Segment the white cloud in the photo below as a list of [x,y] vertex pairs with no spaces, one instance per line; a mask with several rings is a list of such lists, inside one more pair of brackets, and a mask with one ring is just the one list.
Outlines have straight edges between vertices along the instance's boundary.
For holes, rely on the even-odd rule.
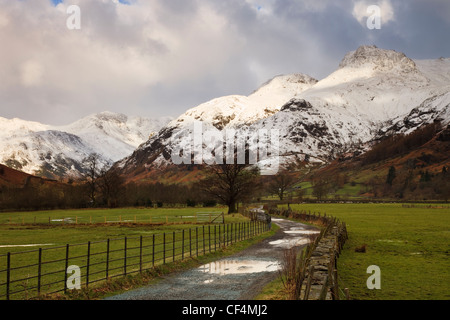
[[381,23],[386,24],[392,21],[394,21],[395,17],[395,12],[390,0],[383,0],[379,1],[369,0],[363,0],[359,1],[355,1],[352,14],[354,18],[358,20],[362,26],[367,26],[367,20],[373,12],[368,11],[368,8],[373,5],[379,6],[381,13]]
[[[229,28],[227,19],[219,13],[207,2],[197,6],[180,3],[176,9],[168,2],[155,0],[138,2],[132,5],[123,5],[113,1],[99,0],[73,0],[81,9],[81,30],[69,30],[66,26],[67,14],[66,9],[69,4],[65,1],[53,8],[47,0],[1,1],[2,9],[0,20],[0,43],[6,44],[0,52],[1,65],[0,96],[4,97],[2,108],[11,109],[8,105],[14,105],[18,114],[26,114],[26,109],[31,108],[28,89],[32,87],[38,87],[43,100],[49,96],[74,107],[75,117],[105,109],[119,109],[127,106],[127,111],[138,113],[147,106],[142,100],[149,88],[162,83],[166,85],[183,82],[187,85],[194,79],[210,74],[218,75],[230,56],[239,49],[239,36]],[[6,115],[0,109],[0,116]],[[53,107],[49,101],[48,109]]]
[[29,60],[22,64],[20,69],[21,71],[21,80],[23,85],[27,87],[30,86],[36,86],[41,85],[44,71],[42,65],[35,61],[33,61]]
[[4,13],[0,12],[0,28],[7,26],[9,24],[9,20],[7,16]]

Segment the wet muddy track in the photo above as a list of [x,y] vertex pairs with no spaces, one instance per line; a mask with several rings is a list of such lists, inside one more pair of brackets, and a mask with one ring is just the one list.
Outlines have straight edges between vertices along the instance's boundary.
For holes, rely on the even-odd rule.
[[275,235],[236,254],[190,270],[172,274],[164,277],[157,283],[107,298],[107,300],[250,300],[258,294],[263,287],[278,276],[284,249],[295,246],[300,248],[308,243],[310,233],[317,233],[319,229],[299,223],[282,219],[272,219],[272,223],[276,223],[280,228]]

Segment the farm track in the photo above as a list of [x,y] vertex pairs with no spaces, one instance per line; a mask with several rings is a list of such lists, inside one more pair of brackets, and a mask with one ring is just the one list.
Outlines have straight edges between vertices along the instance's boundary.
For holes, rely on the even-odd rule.
[[251,300],[261,291],[263,287],[279,275],[284,249],[294,246],[300,248],[307,244],[310,234],[319,230],[316,228],[299,223],[282,219],[272,219],[280,228],[275,235],[264,240],[234,255],[197,268],[169,275],[162,278],[157,283],[107,298],[106,300]]

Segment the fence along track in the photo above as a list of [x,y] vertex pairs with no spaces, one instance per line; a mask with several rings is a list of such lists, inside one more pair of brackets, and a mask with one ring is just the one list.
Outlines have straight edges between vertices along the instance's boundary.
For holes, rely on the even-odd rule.
[[298,284],[297,292],[302,294],[297,294],[296,299],[301,299],[303,293],[303,300],[332,300],[349,299],[349,293],[347,288],[342,289],[342,279],[338,276],[337,267],[337,260],[348,237],[346,224],[333,217],[309,212],[304,211],[298,212],[290,210],[281,210],[277,208],[269,208],[270,214],[312,223],[323,226],[321,233],[314,241],[307,246],[301,259],[304,267],[298,269],[302,274],[298,277],[302,279]]
[[81,272],[81,284],[87,287],[94,283],[130,274],[143,272],[156,266],[205,254],[265,232],[269,230],[269,224],[262,221],[252,221],[240,223],[209,225],[176,231],[137,237],[129,237],[84,243],[42,248],[19,252],[11,252],[0,256],[0,300],[18,300],[39,298],[40,295],[67,292],[68,267],[74,265],[79,267]]
[[158,215],[160,216],[142,214],[138,215],[120,215],[116,216],[106,215],[102,216],[72,215],[68,217],[56,216],[58,217],[44,216],[20,216],[3,218],[0,224],[7,225],[51,225],[55,226],[62,225],[79,225],[102,224],[108,224],[106,225],[133,223],[138,224],[146,224],[157,225],[190,223],[188,224],[196,223],[200,224],[207,223],[225,223],[224,212],[211,211],[213,212],[200,212],[190,215]]

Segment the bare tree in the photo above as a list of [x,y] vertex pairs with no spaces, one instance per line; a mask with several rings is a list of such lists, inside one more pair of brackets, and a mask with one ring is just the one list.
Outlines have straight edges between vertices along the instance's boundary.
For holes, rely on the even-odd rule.
[[97,203],[96,198],[97,193],[98,189],[98,178],[100,174],[100,156],[96,153],[92,153],[82,161],[83,164],[87,169],[84,175],[84,178],[88,187],[88,195],[91,201],[91,205],[95,207]]
[[104,167],[101,171],[99,176],[97,180],[97,184],[103,198],[103,201],[108,207],[113,208],[118,206],[120,197],[124,190],[123,188],[124,184],[124,179],[114,170]]
[[277,175],[273,176],[270,177],[268,182],[267,185],[267,191],[278,196],[280,200],[284,199],[285,192],[296,183],[297,179],[295,177],[289,170],[285,169],[281,170]]
[[256,181],[259,176],[259,169],[253,166],[242,164],[222,164],[218,165],[212,165],[207,167],[207,177],[198,184],[200,190],[216,198],[228,206],[228,214],[237,212],[237,206],[238,202],[251,196],[256,189],[258,185]]
[[319,201],[329,193],[330,188],[329,183],[328,181],[324,179],[320,179],[314,183],[313,190],[313,194]]

